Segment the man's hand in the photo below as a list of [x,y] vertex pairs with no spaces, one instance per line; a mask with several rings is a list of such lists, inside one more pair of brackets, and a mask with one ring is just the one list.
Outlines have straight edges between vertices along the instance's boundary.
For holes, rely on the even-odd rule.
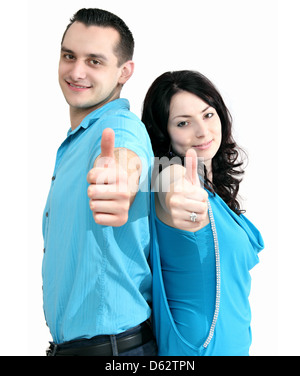
[[101,147],[101,154],[97,159],[93,168],[89,172],[87,176],[87,180],[90,185],[88,188],[88,196],[90,199],[90,209],[92,210],[94,219],[97,224],[117,227],[125,224],[128,219],[128,213],[130,206],[131,195],[128,188],[128,174],[126,170],[122,168],[120,164],[116,160],[114,153],[114,131],[108,127],[102,132]]
[[[186,154],[186,164],[185,175],[181,175],[181,177],[174,180],[170,187],[170,192],[166,193],[165,200],[166,206],[171,216],[174,227],[189,231],[196,231],[208,223],[208,203],[207,205],[208,196],[207,192],[201,187],[197,170],[198,164],[197,155],[194,149],[189,149]],[[191,221],[191,215],[194,212],[197,216],[195,222]]]

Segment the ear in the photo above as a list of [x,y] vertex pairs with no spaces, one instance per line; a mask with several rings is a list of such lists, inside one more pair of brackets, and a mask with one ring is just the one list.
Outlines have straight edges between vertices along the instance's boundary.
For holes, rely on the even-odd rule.
[[132,75],[134,71],[134,62],[130,60],[129,60],[122,65],[121,70],[121,75],[119,79],[119,83],[123,85],[125,84]]

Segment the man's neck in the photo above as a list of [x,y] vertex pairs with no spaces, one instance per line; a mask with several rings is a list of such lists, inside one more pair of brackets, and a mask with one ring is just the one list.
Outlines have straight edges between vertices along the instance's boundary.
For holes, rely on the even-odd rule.
[[78,127],[86,116],[97,108],[79,109],[71,107],[70,108],[70,113],[71,129],[74,130]]
[[95,110],[102,107],[108,103],[116,99],[120,98],[120,93],[116,93],[116,95],[114,95],[107,100],[96,105],[92,107],[86,108],[79,108],[71,107],[70,105],[70,113],[71,129],[74,130],[79,126],[85,117]]

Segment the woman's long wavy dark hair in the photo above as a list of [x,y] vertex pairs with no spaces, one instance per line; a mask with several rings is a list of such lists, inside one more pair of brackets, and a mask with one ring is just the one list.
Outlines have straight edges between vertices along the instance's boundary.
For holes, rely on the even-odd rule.
[[197,71],[184,71],[166,72],[156,79],[151,86],[148,91],[144,101],[142,115],[142,120],[148,131],[155,156],[160,158],[164,156],[172,158],[175,154],[170,155],[170,146],[171,142],[167,128],[171,98],[178,92],[183,91],[189,92],[197,96],[216,110],[220,119],[222,127],[222,141],[219,149],[212,161],[213,182],[209,181],[205,170],[205,186],[212,192],[216,192],[236,214],[241,214],[240,205],[237,199],[239,188],[243,173],[241,155],[245,154],[237,145],[232,136],[232,118],[220,94],[211,81]]

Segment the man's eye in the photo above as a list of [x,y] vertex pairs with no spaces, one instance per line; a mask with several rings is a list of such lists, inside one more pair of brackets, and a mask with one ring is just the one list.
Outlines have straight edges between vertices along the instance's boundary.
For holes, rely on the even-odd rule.
[[70,54],[65,54],[64,57],[66,60],[73,60],[74,58],[74,56]]
[[100,61],[96,60],[92,59],[94,60],[90,60],[90,64],[93,65],[100,65],[101,64]]

